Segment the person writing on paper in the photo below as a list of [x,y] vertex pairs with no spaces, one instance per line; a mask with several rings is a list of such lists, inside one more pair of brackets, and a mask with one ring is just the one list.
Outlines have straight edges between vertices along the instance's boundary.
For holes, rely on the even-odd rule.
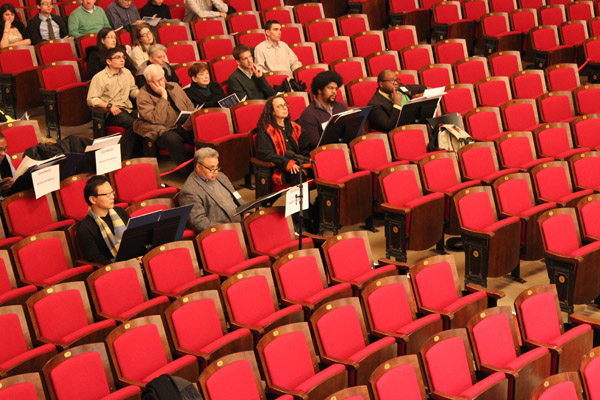
[[323,71],[315,76],[311,84],[311,91],[315,97],[311,103],[301,114],[298,122],[307,135],[309,142],[309,147],[311,150],[317,147],[321,136],[323,132],[323,124],[328,121],[334,115],[347,110],[346,104],[336,101],[337,90],[344,83],[342,78],[336,71]]
[[[166,149],[174,162],[178,165],[183,163],[190,158],[191,154],[187,154],[184,144],[194,145],[194,135],[191,129],[191,118],[182,126],[177,125],[178,117],[181,111],[194,112],[194,105],[179,85],[175,83],[166,83],[164,71],[158,64],[151,64],[143,71],[146,83],[140,90],[137,97],[138,118],[133,125],[134,132],[141,136],[149,138],[157,143],[159,148]],[[187,175],[192,171],[192,167],[188,165],[181,170]]]
[[250,48],[244,44],[240,44],[234,48],[232,54],[239,67],[229,76],[228,85],[229,83],[229,93],[235,93],[241,102],[245,96],[247,100],[252,100],[259,99],[263,100],[275,95],[276,93],[267,81],[261,69],[254,64],[253,57]]
[[203,108],[215,107],[219,107],[218,101],[226,97],[226,96],[221,86],[216,82],[211,82],[207,63],[199,62],[194,64],[187,70],[192,82],[189,87],[184,90],[195,106],[203,105]]
[[257,156],[260,160],[276,164],[277,168],[272,176],[273,183],[279,185],[283,183],[298,184],[302,163],[308,162],[310,155],[308,137],[302,130],[301,126],[291,121],[288,104],[283,96],[278,95],[268,99],[258,122],[258,133],[256,139]]
[[240,197],[227,176],[220,172],[219,159],[219,154],[214,148],[203,147],[196,151],[193,160],[194,171],[188,177],[178,195],[178,201],[180,205],[193,205],[188,221],[188,227],[193,230],[199,232],[218,224],[234,222],[240,222],[240,216],[234,216],[236,208],[240,205]]
[[389,69],[384,69],[377,76],[378,88],[369,102],[368,105],[372,107],[368,117],[370,129],[386,133],[395,128],[403,105],[409,101],[413,95],[419,94],[423,92],[428,88],[424,85],[403,85],[397,78],[397,73]]
[[15,169],[12,164],[10,156],[7,156],[8,146],[6,139],[3,133],[0,132],[0,200],[4,199],[4,194],[8,191],[14,182],[13,177],[15,173]]
[[129,219],[129,215],[124,209],[114,206],[114,191],[108,179],[103,174],[90,177],[84,188],[84,197],[89,207],[87,216],[80,222],[77,231],[77,240],[84,259],[89,262],[105,265],[112,263],[117,255],[121,240]]

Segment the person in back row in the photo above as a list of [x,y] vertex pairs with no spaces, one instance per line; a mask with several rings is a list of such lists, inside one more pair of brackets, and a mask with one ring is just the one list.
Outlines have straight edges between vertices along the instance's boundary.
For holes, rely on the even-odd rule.
[[238,67],[230,76],[228,81],[229,85],[229,92],[237,95],[240,101],[246,96],[246,100],[266,99],[276,94],[275,90],[268,83],[261,69],[254,64],[253,57],[250,48],[244,44],[236,46],[233,50],[233,56],[237,62]]
[[36,3],[39,13],[30,19],[27,23],[27,28],[32,44],[34,45],[42,41],[53,39],[69,38],[66,24],[62,17],[56,15],[52,15],[52,0],[36,0]]
[[95,5],[96,0],[82,0],[81,6],[72,11],[68,19],[69,35],[75,38],[90,33],[96,33],[104,27],[110,28],[111,26],[103,9]]
[[268,20],[265,25],[265,32],[266,40],[258,44],[254,51],[256,62],[256,66],[265,72],[278,71],[284,71],[291,76],[293,70],[302,66],[296,55],[285,42],[281,41],[281,24],[275,20]]

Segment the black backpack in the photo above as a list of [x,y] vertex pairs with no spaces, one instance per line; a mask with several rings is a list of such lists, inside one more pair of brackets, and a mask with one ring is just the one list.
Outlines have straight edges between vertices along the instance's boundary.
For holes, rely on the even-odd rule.
[[149,382],[144,389],[142,393],[142,400],[203,400],[203,396],[198,391],[194,385],[188,381],[182,378],[165,374],[164,374]]

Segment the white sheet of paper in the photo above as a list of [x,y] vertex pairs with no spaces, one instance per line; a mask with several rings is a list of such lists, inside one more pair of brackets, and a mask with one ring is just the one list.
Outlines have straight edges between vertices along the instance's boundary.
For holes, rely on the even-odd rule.
[[98,149],[106,147],[111,146],[120,142],[121,136],[120,134],[112,135],[100,138],[95,139],[91,145],[86,146],[85,152],[94,151]]
[[53,165],[48,167],[35,171],[31,173],[36,199],[37,199],[47,194],[60,189],[60,174],[59,165]]
[[116,144],[111,146],[105,147],[96,151],[95,153],[96,169],[96,173],[99,175],[107,173],[121,168],[121,158],[120,145]]
[[242,196],[237,192],[239,191],[234,191],[233,194],[236,200],[241,200],[242,198]]
[[424,98],[428,98],[437,96],[445,94],[445,87],[436,87],[438,88],[427,89],[424,91],[423,96]]
[[[287,217],[295,213],[300,211],[300,200],[299,196],[300,194],[300,190],[298,186],[294,186],[287,191],[286,196],[286,201],[285,216]],[[303,200],[302,209],[305,210],[309,208],[309,196],[308,183],[304,182],[302,186],[303,194]]]

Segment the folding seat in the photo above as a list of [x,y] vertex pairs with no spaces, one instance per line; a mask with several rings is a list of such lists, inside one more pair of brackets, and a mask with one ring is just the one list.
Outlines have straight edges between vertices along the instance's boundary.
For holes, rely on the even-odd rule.
[[227,56],[222,56],[208,61],[209,70],[211,74],[211,79],[216,82],[221,84],[228,81],[229,75],[233,72],[238,68],[236,60],[230,55]]
[[266,399],[264,388],[264,382],[262,382],[255,355],[252,351],[241,351],[221,357],[217,361],[212,363],[203,370],[199,379],[199,383],[205,400],[251,399],[258,399],[262,400]]
[[174,360],[169,346],[168,340],[161,317],[156,315],[137,318],[115,328],[106,338],[106,342],[115,371],[120,385],[134,385],[144,388],[149,381],[163,374],[178,376],[192,382],[196,381],[199,375],[198,364],[195,357],[191,355],[186,355]]
[[444,40],[438,41],[433,45],[433,49],[435,57],[438,63],[452,64],[457,61],[468,57],[468,53],[465,39],[446,39]]
[[346,84],[351,81],[367,76],[366,68],[363,57],[351,57],[349,58],[344,58],[334,61],[329,64],[329,70],[334,71],[341,75],[344,84]]
[[[592,348],[593,333],[589,324],[578,325],[565,332],[561,314],[561,310],[567,311],[559,305],[559,299],[557,293],[557,287],[553,284],[545,284],[531,287],[520,293],[515,300],[514,307],[518,321],[524,347],[531,349],[538,347],[548,348],[552,358],[551,365],[552,373],[559,373],[578,370],[583,355]],[[540,219],[542,235],[545,236],[544,222]],[[585,293],[572,292],[577,299]],[[561,284],[560,291],[568,288]],[[574,219],[574,209],[570,209],[570,211]],[[578,268],[577,275],[583,272]],[[559,240],[560,233],[554,238]],[[569,214],[559,214],[569,217]],[[578,266],[585,268],[585,264]],[[564,208],[558,211],[569,210]],[[562,272],[558,275],[563,276]]]
[[580,0],[576,1],[570,2],[565,5],[567,14],[570,21],[580,20],[587,21],[595,17],[594,7],[594,3],[592,1]]
[[66,236],[65,231],[49,231],[24,238],[11,247],[12,255],[21,282],[43,287],[66,281],[81,280],[85,279],[93,269],[91,265],[74,266]]
[[287,44],[291,46],[292,44],[305,42],[305,38],[304,34],[303,25],[299,23],[290,23],[286,24],[282,24],[281,29],[282,34],[280,39]]
[[231,0],[227,3],[229,4],[238,11],[246,12],[247,11],[256,11],[256,6],[255,1],[251,0]]
[[464,114],[465,128],[475,140],[484,141],[492,141],[504,134],[502,122],[500,115],[500,111],[498,107],[479,107],[469,111]]
[[341,35],[347,36],[351,36],[357,33],[366,31],[370,31],[369,22],[367,14],[347,14],[336,18],[337,24]]
[[397,74],[397,78],[402,84],[406,85],[415,84],[419,84],[418,72],[413,70],[399,70],[395,71]]
[[444,114],[452,113],[456,112],[463,115],[468,111],[477,107],[477,102],[476,102],[472,84],[453,84],[445,87],[446,94],[442,97],[442,101],[441,103]]
[[600,17],[593,17],[595,18],[591,18],[588,22],[588,28],[589,36],[592,37],[598,36],[600,33]]
[[518,72],[522,70],[521,56],[519,51],[503,51],[495,53],[488,56],[489,65],[492,76],[503,76],[510,77],[513,73]]
[[578,217],[581,225],[583,242],[586,243],[600,240],[600,234],[598,220],[598,216],[600,216],[599,205],[600,205],[599,194],[593,194],[581,198],[576,205]]
[[460,161],[461,173],[465,179],[480,180],[483,184],[490,185],[498,178],[513,173],[518,172],[518,169],[512,168],[501,170],[498,165],[495,146],[493,142],[484,141],[472,143],[464,146],[458,150],[457,154]]
[[531,131],[540,126],[538,116],[538,111],[535,100],[531,99],[515,99],[503,104],[500,108],[502,115],[504,125],[507,131]]
[[573,155],[569,160],[574,181],[574,185],[577,190],[587,189],[591,189],[597,192],[600,188],[600,177],[596,172],[598,167],[600,169],[600,152],[594,151],[589,152],[584,152]]
[[185,4],[179,3],[175,4],[168,5],[172,18],[178,20],[183,21],[185,17]]
[[80,6],[80,3],[79,3],[75,0],[71,1],[65,1],[58,4],[60,11],[60,15],[64,18],[66,19],[71,13],[73,11],[78,7]]
[[[285,99],[288,104],[288,108],[291,120],[294,121],[298,120],[303,111],[309,106],[310,102],[308,93],[300,91],[301,92],[287,92],[282,95]],[[339,99],[338,97],[337,101],[344,101]]]
[[293,6],[287,6],[279,5],[279,6],[263,8],[260,6],[263,24],[270,20],[274,20],[278,21],[282,24],[287,24],[296,23],[293,11]]
[[280,309],[278,300],[270,268],[256,268],[248,270],[241,271],[225,280],[222,285],[221,290],[231,326],[237,328],[246,328],[250,330],[256,339],[260,338],[263,334],[275,328],[289,323],[302,322],[304,317],[302,306],[295,304]]
[[572,400],[583,400],[581,380],[577,372],[567,372],[559,374],[553,375],[547,378],[536,387],[531,399],[534,400],[555,400],[559,399]]
[[223,356],[240,351],[251,351],[253,347],[253,340],[250,330],[241,328],[228,333],[221,298],[217,290],[204,290],[183,296],[174,301],[165,312],[165,317],[172,341],[175,353],[181,356],[188,354],[197,358],[201,369],[205,369],[208,364]]
[[572,93],[569,91],[554,91],[543,94],[536,99],[542,122],[569,122],[575,118]]
[[384,29],[384,34],[387,44],[387,48],[391,51],[400,51],[406,47],[418,44],[417,34],[416,29],[414,25],[399,25],[395,26],[392,26],[385,30]]
[[584,356],[580,366],[579,371],[584,393],[587,399],[593,399],[597,398],[598,394],[598,355],[600,355],[598,347],[595,347]]
[[256,47],[257,45],[265,40],[265,35],[263,29],[249,29],[251,30],[241,31],[234,34],[235,38],[237,44],[245,44],[250,47]]
[[551,357],[547,348],[536,348],[521,354],[520,344],[521,340],[520,335],[515,325],[514,317],[510,306],[501,306],[487,309],[476,315],[470,320],[467,326],[468,333],[473,347],[475,362],[478,369],[488,372],[504,372],[509,380],[509,398],[517,400],[530,400],[536,386],[551,374]]
[[94,323],[93,317],[88,298],[88,294],[84,282],[78,280],[77,282],[61,283],[44,289],[31,296],[27,301],[27,308],[34,330],[38,342],[52,344],[63,349],[82,344],[98,342],[103,340],[116,324],[114,320],[105,320]]
[[395,357],[397,353],[397,345],[393,337],[385,337],[370,343],[365,325],[363,312],[358,298],[354,297],[335,300],[317,309],[311,318],[311,324],[323,363],[330,365],[340,363],[344,364],[349,371],[349,385],[361,385],[366,384],[373,370],[380,364]]
[[79,60],[75,46],[75,41],[72,39],[54,39],[40,42],[35,45],[37,55],[41,64],[45,64],[57,61],[75,61]]
[[467,49],[473,48],[474,26],[474,21],[468,19],[464,19],[462,13],[461,5],[459,1],[444,1],[433,4],[431,8],[433,17],[433,38],[438,41],[450,38],[462,38],[466,41]]
[[86,49],[91,46],[95,46],[97,42],[97,40],[96,33],[89,33],[91,34],[86,34],[78,37],[76,40],[79,55],[85,55],[86,53]]
[[543,70],[534,69],[517,72],[511,76],[511,85],[515,100],[516,99],[536,99],[543,94],[547,93],[546,82]]
[[[494,372],[485,378],[477,381],[473,362],[472,349],[465,329],[454,329],[438,333],[425,342],[420,352],[431,393],[435,396],[441,398],[468,399],[476,398],[505,399],[508,394],[508,380],[504,372]],[[452,364],[452,368],[447,367]]]
[[157,25],[156,29],[158,36],[158,42],[164,44],[179,41],[188,41],[192,40],[192,36],[190,30],[189,24],[185,22],[165,22]]
[[358,57],[365,57],[370,54],[381,51],[385,51],[386,49],[384,38],[384,35],[382,31],[363,31],[351,35],[351,39],[353,50],[353,54]]
[[536,197],[540,202],[554,202],[563,207],[574,207],[577,202],[582,198],[593,193],[592,189],[582,190],[574,192],[570,173],[569,164],[565,161],[554,161],[552,162],[546,162],[538,165],[531,170]]
[[305,3],[294,6],[294,12],[296,19],[298,23],[303,25],[307,22],[312,20],[322,18],[326,18],[323,9],[323,5],[319,3]]
[[[264,73],[265,78],[271,87],[281,86],[285,80],[291,78],[289,72],[285,71],[269,71]],[[264,30],[256,30],[260,31],[262,36],[264,37]],[[234,123],[235,126],[235,120]]]
[[481,106],[499,107],[503,104],[512,99],[512,94],[508,78],[503,76],[493,76],[480,80],[475,83],[475,93],[477,97],[477,103]]
[[368,326],[373,336],[380,338],[388,336],[395,338],[399,346],[398,351],[399,355],[408,354],[417,354],[421,346],[427,338],[436,333],[442,331],[442,320],[440,314],[432,313],[417,319],[416,314],[417,309],[407,276],[389,276],[372,282],[364,288],[361,294],[367,317]]
[[91,120],[91,113],[86,101],[88,89],[88,83],[81,79],[79,67],[77,61],[55,61],[51,63],[42,65],[38,69],[38,75],[45,112],[46,120],[46,127],[48,134],[52,130],[56,130],[59,141],[61,137],[60,125],[71,126],[79,126]]
[[2,75],[0,81],[0,85],[2,92],[2,100],[4,108],[4,112],[16,119],[16,109],[28,109],[42,105],[42,98],[40,92],[40,84],[37,71],[38,65],[34,47],[32,46],[10,46],[0,50],[0,71]]
[[521,32],[510,30],[508,15],[506,12],[494,12],[482,16],[481,19],[482,34],[484,43],[484,54],[488,55],[500,51],[521,50],[523,41]]
[[37,145],[41,137],[38,122],[35,120],[16,120],[18,121],[8,122],[0,125],[0,131],[5,137],[8,145],[7,154],[11,157],[11,161],[14,167],[17,168],[21,161],[25,150],[30,147]]
[[600,113],[600,102],[597,100],[600,100],[600,85],[596,84],[588,84],[577,87],[573,91],[573,96],[575,101],[576,113],[579,115]]
[[546,68],[546,75],[550,92],[551,91],[571,91],[580,86],[579,74],[577,64],[571,63],[565,64],[557,64]]
[[584,53],[588,68],[588,83],[599,83],[600,81],[599,75],[600,71],[600,40],[596,37],[591,37],[583,41]]
[[452,68],[450,64],[430,64],[419,69],[419,80],[425,85],[429,87],[442,87],[449,86],[454,84],[454,77],[452,72]]
[[412,162],[416,162],[423,158],[427,155],[427,150],[429,142],[429,137],[427,125],[421,124],[414,124],[412,125],[405,125],[394,129],[388,133],[390,141],[394,159],[399,160],[406,160]]
[[490,3],[491,12],[504,12],[508,13],[516,9],[517,9],[517,4],[515,0],[491,0]]
[[318,41],[317,42],[317,46],[320,57],[320,62],[327,63],[343,58],[348,58],[353,56],[350,37],[345,36],[334,36],[330,37],[325,37]]
[[212,36],[227,35],[228,32],[224,18],[198,18],[190,23],[192,32],[195,40],[199,41],[204,38]]
[[317,47],[315,43],[311,42],[302,42],[298,43],[294,43],[290,44],[290,47],[300,62],[305,66],[319,63],[319,57],[317,54]]
[[570,125],[566,123],[551,123],[549,124],[545,124],[534,130],[534,138],[538,154],[543,157],[549,157],[564,160],[575,154],[590,150],[586,148],[574,148],[571,133]]
[[[509,19],[511,24],[512,30],[519,32],[523,35],[523,43],[521,49],[523,51],[528,50],[531,46],[530,39],[530,30],[539,25],[538,20],[537,8],[525,8],[523,7],[509,12]],[[528,55],[528,61],[530,61],[530,57]]]
[[258,343],[257,350],[266,379],[267,385],[272,393],[279,394],[288,394],[307,399],[322,399],[339,389],[347,387],[348,383],[348,375],[344,366],[340,363],[335,363],[320,371],[308,323],[300,322],[281,326],[264,335]]
[[169,299],[165,296],[159,296],[149,299],[142,273],[137,260],[129,260],[111,264],[94,272],[88,277],[87,281],[91,296],[97,316],[104,319],[112,319],[119,322],[124,322],[134,318],[149,315],[161,315],[169,305]]
[[574,46],[575,52],[575,60],[578,64],[582,64],[586,61],[585,57],[585,53],[583,49],[583,41],[589,37],[586,21],[576,20],[574,21],[566,21],[558,26],[560,40],[562,44]]
[[539,69],[544,69],[549,66],[555,64],[573,62],[575,54],[574,47],[569,45],[560,45],[558,34],[557,27],[553,25],[541,25],[530,29],[530,37],[532,45],[530,52],[532,56],[534,65]]
[[24,400],[45,400],[46,398],[44,386],[38,372],[33,372],[31,373],[23,374],[10,377],[0,380],[0,400],[11,400],[17,398]]
[[377,89],[378,88],[377,77],[366,77],[364,78],[360,78],[353,81],[349,82],[345,85],[348,96],[348,106],[361,107],[367,106],[368,103]]
[[318,42],[323,39],[328,38],[335,37],[339,35],[337,29],[336,22],[334,18],[317,18],[304,23],[304,28],[306,35],[307,41],[314,42]]
[[487,287],[487,277],[500,277],[510,273],[512,278],[521,282],[520,275],[520,266],[521,224],[519,218],[512,216],[499,220],[491,186],[477,186],[464,189],[457,193],[453,199],[457,212],[463,240],[465,255],[465,282],[471,282]]
[[406,47],[399,51],[400,58],[404,69],[413,70],[418,70],[423,67],[434,63],[434,59],[433,55],[432,46],[428,44],[421,45],[417,44]]
[[552,25],[557,26],[566,21],[567,20],[566,15],[565,6],[561,4],[552,4],[543,6],[538,9],[539,20],[541,25]]
[[457,83],[467,83],[474,84],[478,81],[486,78],[490,76],[488,67],[487,58],[475,56],[477,57],[471,57],[456,61],[453,65],[454,74]]
[[[266,100],[246,100],[235,105],[230,109],[233,122],[234,132],[239,133],[251,132],[256,126],[266,103]],[[196,124],[195,128],[196,128],[197,133],[207,125],[202,125]]]
[[73,175],[61,181],[59,190],[55,192],[60,214],[63,218],[77,220],[82,220],[87,215],[88,205],[83,197],[83,189],[87,181],[93,174],[85,173],[87,174],[81,174]]
[[424,380],[418,356],[417,354],[410,354],[404,356],[391,359],[379,365],[373,372],[369,380],[369,384],[375,400],[392,400],[400,398],[402,396],[417,400],[424,400],[427,398],[424,386]]
[[121,169],[111,172],[109,175],[112,187],[115,191],[115,196],[119,201],[123,201],[131,204],[140,201],[156,197],[172,197],[177,192],[177,188],[171,187],[164,187],[161,182],[158,169],[158,164],[156,158],[137,158],[123,161]]
[[571,122],[576,146],[594,149],[600,148],[600,137],[598,137],[597,133],[600,126],[600,114],[590,114],[577,117]]
[[0,250],[0,306],[5,306],[17,304],[24,304],[27,298],[37,291],[37,287],[34,285],[25,285],[18,288],[10,256],[8,250]]
[[[371,204],[372,190],[372,179],[369,171],[361,171],[353,172],[352,166],[350,162],[348,147],[345,143],[323,145],[311,151],[310,156],[316,163],[312,165],[318,194],[319,208],[319,232],[328,230],[336,234],[340,226],[353,225],[365,221],[368,228],[372,228],[372,208]],[[348,84],[350,95],[350,104],[359,105],[353,98],[351,86],[354,81]]]
[[538,158],[536,154],[532,134],[528,131],[521,132],[510,132],[500,137],[495,140],[500,158],[501,165],[505,168],[517,168],[524,172],[526,172],[535,166],[546,162],[555,161],[549,157]]
[[418,38],[418,42],[429,40],[430,20],[429,10],[421,6],[419,1],[413,0],[391,0],[389,3],[389,10],[391,21],[391,25],[411,25],[415,26],[416,33]]
[[104,343],[92,343],[71,348],[53,357],[44,367],[42,371],[50,394],[53,398],[63,400],[80,398],[83,392],[88,399],[128,399],[135,398],[142,393],[139,387],[130,385],[118,390],[115,387],[113,375]]
[[460,233],[460,229],[456,212],[452,198],[457,192],[466,187],[475,186],[481,183],[477,180],[462,182],[455,152],[440,152],[442,153],[429,154],[418,162],[426,193],[438,192],[444,194],[445,198],[444,227],[445,233],[456,235]]
[[327,400],[371,400],[369,389],[366,385],[361,385],[359,386],[355,386],[340,390],[332,394],[325,399]]
[[239,32],[245,31],[253,29],[261,29],[262,25],[260,21],[260,14],[255,11],[239,11],[235,13],[226,16],[229,33],[233,34]]
[[166,53],[170,63],[176,64],[183,63],[200,61],[200,55],[198,51],[198,44],[194,41],[189,40],[187,41],[178,41],[165,44],[166,49]]
[[368,73],[368,76],[374,77],[378,76],[379,72],[385,69],[390,69],[396,71],[401,69],[401,67],[397,51],[378,51],[373,53],[366,56],[365,61]]
[[200,59],[205,60],[211,60],[218,57],[225,56],[230,56],[235,45],[234,36],[226,34],[224,35],[217,35],[207,36],[198,40],[197,44],[200,51]]
[[56,354],[56,348],[54,344],[43,344],[37,347],[33,347],[31,337],[23,307],[19,305],[8,306],[0,307],[0,322],[2,329],[0,332],[0,377],[10,376],[28,372],[34,372],[40,370],[46,362]]

